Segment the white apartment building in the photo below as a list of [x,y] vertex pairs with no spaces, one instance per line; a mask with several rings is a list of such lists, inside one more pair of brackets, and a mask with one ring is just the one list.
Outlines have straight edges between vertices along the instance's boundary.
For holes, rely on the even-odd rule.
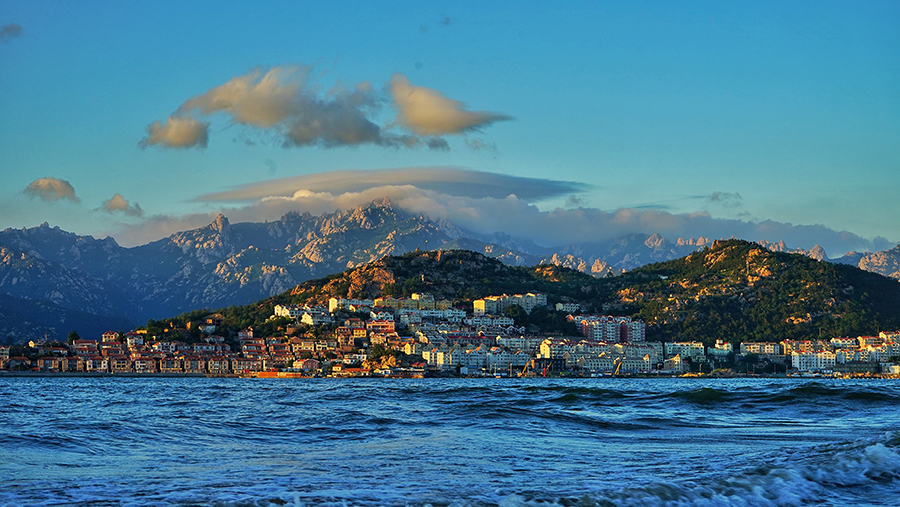
[[510,305],[517,305],[523,308],[526,313],[531,313],[536,306],[547,306],[547,298],[546,294],[538,293],[529,293],[525,294],[518,294],[512,295],[490,296],[474,301],[473,304],[474,315],[478,316],[489,315],[501,315]]
[[513,326],[515,323],[511,317],[499,316],[485,315],[483,316],[478,316],[468,317],[462,321],[464,324],[472,326],[491,326],[495,327],[500,326]]
[[558,311],[570,313],[576,313],[580,311],[580,305],[573,303],[556,303],[554,308]]
[[770,342],[742,342],[740,345],[740,354],[746,354],[750,353],[762,355],[783,355],[784,348],[780,343]]
[[810,352],[799,352],[795,351],[791,353],[792,367],[801,372],[810,372],[832,370],[836,363],[836,354],[830,351]]
[[859,343],[856,338],[844,337],[837,337],[829,339],[829,343],[836,349],[854,349],[858,347]]
[[677,355],[681,356],[683,358],[689,358],[696,359],[700,361],[705,361],[705,345],[701,342],[667,342],[665,345],[665,353],[666,357],[671,357]]

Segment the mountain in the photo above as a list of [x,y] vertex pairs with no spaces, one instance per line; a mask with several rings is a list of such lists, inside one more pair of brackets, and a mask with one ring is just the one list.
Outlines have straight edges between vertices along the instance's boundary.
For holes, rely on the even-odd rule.
[[123,331],[131,330],[132,324],[128,319],[110,317],[101,317],[91,313],[68,309],[49,302],[16,298],[0,293],[0,343],[24,343],[30,340],[46,338],[64,341],[70,331],[77,330],[82,337],[98,337],[108,330]]
[[[648,323],[648,339],[702,341],[711,346],[718,338],[730,341],[779,341],[785,339],[808,339],[875,334],[880,329],[900,329],[900,285],[890,279],[849,266],[819,261],[804,255],[771,251],[759,244],[738,240],[714,241],[709,247],[678,259],[648,265],[617,276],[598,278],[560,266],[537,265],[532,267],[511,266],[473,251],[417,251],[398,256],[389,256],[337,274],[299,284],[293,290],[246,306],[218,309],[233,326],[253,325],[255,329],[263,329],[276,304],[325,304],[330,297],[373,298],[385,295],[402,296],[425,291],[467,306],[476,298],[504,293],[545,292],[549,302],[577,302],[586,310],[638,317]],[[559,315],[549,312],[542,314],[553,327],[559,329]],[[168,318],[182,324],[200,314]]]
[[805,255],[774,252],[756,243],[737,240],[716,241],[711,247],[679,259],[648,265],[634,270],[617,279],[616,299],[647,322],[657,333],[673,338],[687,340],[701,338],[708,342],[717,338],[735,341],[765,341],[874,334],[880,329],[900,329],[900,284],[884,276],[847,265],[818,261]]
[[863,253],[853,252],[849,252],[844,256],[833,261],[837,263],[853,265],[867,271],[878,273],[896,280],[900,280],[900,245],[889,250],[873,253],[867,252]]
[[551,265],[537,265],[532,267],[510,266],[498,260],[476,252],[461,250],[438,251],[414,251],[398,256],[387,256],[359,267],[323,278],[302,283],[291,291],[289,302],[324,305],[331,298],[374,298],[386,295],[402,297],[419,291],[432,294],[437,298],[458,301],[468,301],[490,295],[508,293],[545,292],[554,300],[574,301],[572,294],[578,294],[584,301],[584,296],[598,295],[602,280],[572,269]]
[[[35,228],[0,230],[0,293],[105,317],[124,318],[136,324],[194,309],[240,305],[282,293],[305,281],[357,267],[384,257],[419,250],[465,249],[478,252],[512,266],[557,265],[600,277],[620,274],[650,263],[678,258],[709,246],[712,240],[706,238],[669,240],[660,236],[637,234],[601,242],[590,242],[549,248],[501,233],[486,235],[465,231],[451,223],[397,210],[387,198],[353,209],[316,216],[292,212],[273,222],[232,224],[223,214],[206,226],[133,248],[120,247],[113,238],[97,239],[70,233],[45,223]],[[890,269],[890,262],[876,260],[877,254],[860,254],[858,262],[861,267]],[[817,258],[827,258],[822,250],[802,252]],[[786,249],[783,243],[766,245],[771,249]]]

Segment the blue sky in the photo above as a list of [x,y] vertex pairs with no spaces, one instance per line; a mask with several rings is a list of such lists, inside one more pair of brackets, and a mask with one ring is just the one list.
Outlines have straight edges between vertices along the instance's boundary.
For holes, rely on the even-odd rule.
[[[80,234],[111,235],[129,246],[206,223],[221,210],[234,221],[276,219],[289,208],[322,213],[384,194],[406,209],[452,220],[481,233],[503,230],[547,244],[602,239],[631,232],[660,233],[666,236],[732,236],[786,242],[794,248],[822,244],[833,258],[851,249],[884,249],[900,240],[894,202],[900,186],[900,9],[898,2],[690,2],[488,2],[266,2],[0,2],[0,175],[0,227],[33,227],[45,221]],[[331,182],[348,171],[365,171],[367,188]],[[187,131],[170,130],[180,121]]]

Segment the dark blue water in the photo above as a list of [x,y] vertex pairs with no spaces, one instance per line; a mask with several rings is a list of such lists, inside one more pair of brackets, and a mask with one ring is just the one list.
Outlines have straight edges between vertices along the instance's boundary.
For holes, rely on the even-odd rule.
[[885,380],[844,380],[580,379],[444,380],[125,378],[8,378],[0,378],[0,505],[108,505],[249,506],[292,505],[503,506],[699,506],[900,505],[900,382]]

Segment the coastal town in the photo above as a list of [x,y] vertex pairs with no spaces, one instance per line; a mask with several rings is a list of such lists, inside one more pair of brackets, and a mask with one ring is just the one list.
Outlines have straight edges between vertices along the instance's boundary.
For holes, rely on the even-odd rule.
[[711,347],[699,341],[647,341],[645,323],[632,317],[582,314],[576,303],[557,303],[551,308],[565,315],[573,335],[533,335],[509,316],[511,310],[529,313],[548,304],[546,295],[540,293],[488,296],[462,308],[428,294],[416,293],[408,298],[347,299],[331,298],[326,306],[274,305],[270,319],[282,324],[275,336],[259,336],[252,327],[225,336],[218,333],[224,316],[213,312],[178,329],[173,323],[160,337],[140,328],[126,332],[109,331],[96,338],[71,335],[68,344],[34,339],[26,346],[0,345],[0,373],[5,374],[183,375],[195,376],[312,377],[425,377],[602,376],[697,375],[900,376],[900,331],[880,332],[877,336],[833,337],[828,339],[733,343],[718,339]]

